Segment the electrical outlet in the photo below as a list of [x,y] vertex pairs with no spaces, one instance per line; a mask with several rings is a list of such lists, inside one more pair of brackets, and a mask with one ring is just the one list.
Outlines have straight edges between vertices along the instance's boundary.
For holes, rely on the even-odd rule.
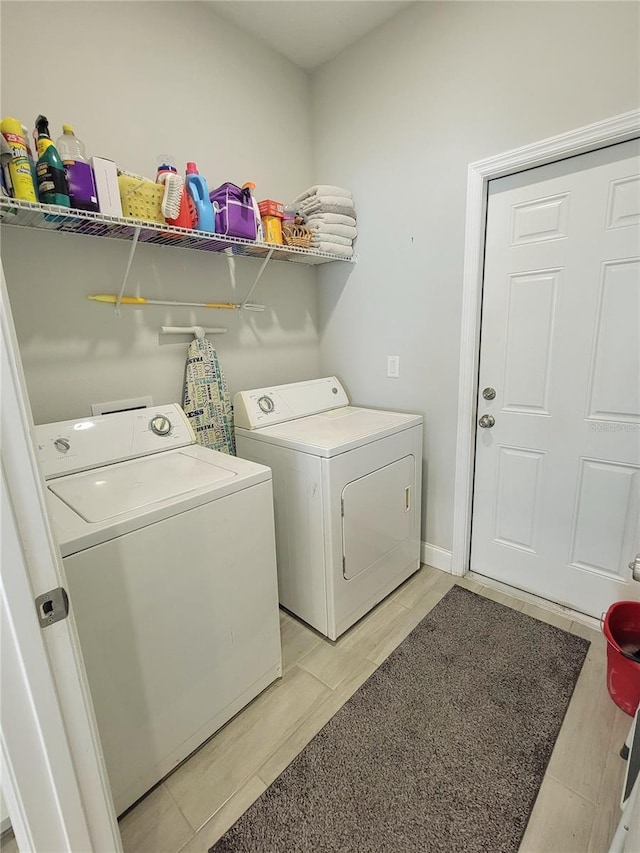
[[399,378],[399,356],[387,356],[387,378]]

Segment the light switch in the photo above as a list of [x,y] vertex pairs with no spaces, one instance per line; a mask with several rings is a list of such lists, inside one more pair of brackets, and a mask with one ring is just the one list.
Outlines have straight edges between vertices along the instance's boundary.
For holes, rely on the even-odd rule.
[[387,378],[399,378],[399,356],[395,355],[396,356],[387,356]]

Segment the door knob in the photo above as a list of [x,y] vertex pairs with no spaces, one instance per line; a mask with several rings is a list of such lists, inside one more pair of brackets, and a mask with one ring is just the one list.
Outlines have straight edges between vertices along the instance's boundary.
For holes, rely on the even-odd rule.
[[635,581],[640,581],[640,553],[635,556],[635,559],[628,565],[632,572],[632,576]]
[[484,414],[479,420],[479,426],[482,428],[492,428],[495,423],[495,418],[489,414]]

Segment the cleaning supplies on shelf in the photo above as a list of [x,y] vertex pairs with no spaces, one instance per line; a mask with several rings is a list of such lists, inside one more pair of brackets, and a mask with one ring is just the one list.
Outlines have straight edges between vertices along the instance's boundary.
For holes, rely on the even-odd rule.
[[287,225],[294,225],[296,220],[297,212],[297,208],[294,202],[288,204],[284,204],[283,209],[283,218],[282,223],[283,227]]
[[123,216],[144,221],[165,224],[165,220],[162,211],[162,201],[164,194],[164,187],[144,177],[118,168],[118,183]]
[[209,197],[215,212],[215,229],[217,234],[236,237],[249,240],[256,240],[257,234],[257,227],[256,217],[249,189],[245,187],[241,188],[228,181],[209,193]]
[[197,213],[197,218],[196,229],[200,231],[215,233],[215,219],[213,206],[210,200],[208,186],[205,178],[199,174],[195,163],[188,161],[186,171],[186,177],[185,181],[187,190],[194,202]]
[[269,199],[258,202],[259,210],[262,220],[264,231],[264,238],[265,242],[270,243],[283,244],[282,227],[282,220],[284,216],[284,205],[280,202]]
[[73,127],[65,124],[62,126],[63,134],[56,140],[56,147],[64,165],[67,177],[71,207],[78,209],[97,212],[99,209],[96,186],[92,168],[87,159],[84,143],[76,136]]
[[26,147],[34,189],[37,198],[38,195],[38,187],[36,166],[36,162],[30,145],[28,128],[23,124],[21,124],[22,132]]
[[10,198],[11,196],[10,185],[8,185],[5,175],[5,171],[8,173],[9,162],[11,161],[11,150],[4,136],[0,133],[0,197],[5,198]]
[[260,242],[264,242],[264,230],[258,205],[255,195],[256,185],[252,182],[246,182],[241,189],[248,191],[253,209],[256,223],[256,235],[254,239],[258,240]]
[[42,203],[70,207],[69,189],[64,164],[50,136],[47,117],[39,115],[36,121],[38,161],[36,167],[38,186],[38,194]]
[[7,191],[12,197],[34,202],[39,201],[34,183],[28,155],[29,151],[23,132],[21,123],[13,117],[5,117],[0,124],[0,131],[4,140],[2,160],[4,179]]
[[118,180],[117,168],[114,161],[105,158],[93,156],[90,161],[93,172],[96,186],[99,210],[103,214],[122,218],[123,213]]
[[195,227],[197,220],[197,213],[195,205],[187,192],[184,180],[175,167],[173,157],[163,156],[160,160],[155,181],[165,187],[161,205],[162,212],[167,223],[172,225],[191,229]]

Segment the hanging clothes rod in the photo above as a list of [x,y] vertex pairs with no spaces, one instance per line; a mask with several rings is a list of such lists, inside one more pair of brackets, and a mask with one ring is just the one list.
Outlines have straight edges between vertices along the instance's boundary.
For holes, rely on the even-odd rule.
[[162,326],[160,329],[161,334],[192,334],[199,339],[203,339],[206,334],[223,334],[228,332],[227,328],[211,328],[199,326],[176,327],[172,326]]
[[114,304],[149,305],[157,305],[181,307],[196,307],[220,309],[245,309],[251,311],[264,311],[267,306],[260,304],[242,302],[244,303],[189,302],[162,300],[147,299],[142,297],[135,297],[123,296],[119,299],[118,295],[112,294],[94,294],[87,297],[90,300],[106,303]]

